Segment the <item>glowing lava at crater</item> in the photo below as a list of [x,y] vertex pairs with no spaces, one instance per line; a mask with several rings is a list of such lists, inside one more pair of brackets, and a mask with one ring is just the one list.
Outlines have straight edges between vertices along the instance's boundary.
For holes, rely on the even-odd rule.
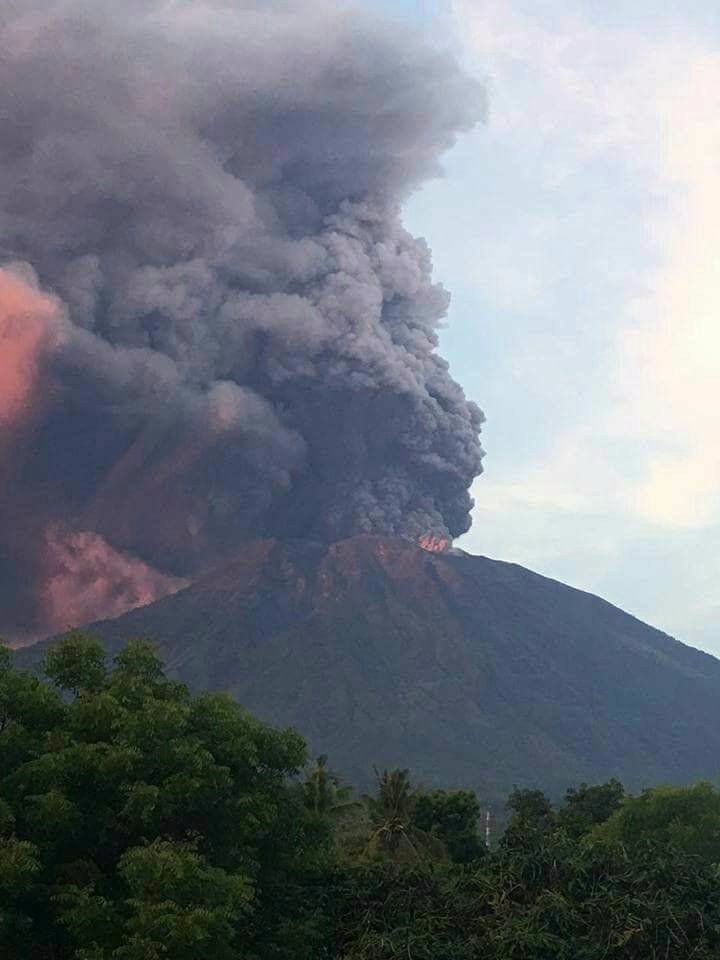
[[449,550],[452,542],[448,539],[436,534],[423,534],[418,539],[418,545],[427,551],[435,553],[443,553]]

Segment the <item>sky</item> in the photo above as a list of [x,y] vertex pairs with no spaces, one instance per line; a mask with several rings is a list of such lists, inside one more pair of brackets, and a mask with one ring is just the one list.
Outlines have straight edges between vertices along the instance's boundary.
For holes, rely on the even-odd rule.
[[474,525],[459,545],[472,552],[513,561],[599,595],[686,642],[720,655],[720,445],[718,441],[720,386],[720,272],[716,264],[720,245],[720,11],[707,0],[680,3],[569,0],[388,0],[382,5],[459,48],[467,67],[487,84],[490,105],[487,123],[461,140],[446,160],[446,176],[428,184],[407,205],[404,219],[409,230],[427,238],[433,250],[436,277],[450,288],[453,299],[441,346],[456,376],[485,412],[485,472],[475,485]]

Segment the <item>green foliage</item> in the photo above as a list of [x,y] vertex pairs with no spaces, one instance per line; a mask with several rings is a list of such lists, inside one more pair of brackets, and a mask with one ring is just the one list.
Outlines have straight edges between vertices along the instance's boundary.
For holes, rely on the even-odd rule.
[[250,878],[238,872],[211,866],[207,858],[198,853],[197,844],[156,840],[151,844],[130,849],[118,862],[118,872],[128,888],[130,911],[125,921],[124,944],[113,953],[117,960],[141,960],[146,957],[167,954],[178,960],[195,960],[199,946],[216,960],[231,960],[239,954],[234,944],[238,929],[238,921],[248,913],[255,893]]
[[570,789],[558,810],[541,791],[514,789],[508,801],[509,825],[497,850],[486,852],[476,834],[480,805],[472,791],[416,790],[406,769],[377,772],[377,790],[358,805],[321,756],[296,780],[306,761],[304,742],[293,732],[270,729],[221,694],[193,696],[185,686],[168,680],[151,647],[138,641],[128,644],[108,670],[96,642],[73,633],[46,657],[53,686],[13,669],[8,652],[0,646],[0,947],[3,960],[410,960],[716,960],[720,953],[720,795],[709,784],[657,789],[627,798],[619,781]]
[[507,848],[522,847],[534,842],[537,834],[544,834],[553,830],[556,820],[551,802],[541,791],[534,789],[522,789],[515,787],[509,797],[506,805],[510,818],[500,842],[501,847]]
[[77,694],[82,691],[94,692],[101,688],[105,680],[107,672],[105,661],[105,654],[101,644],[95,639],[73,632],[64,638],[62,642],[49,650],[43,665],[45,674],[52,680],[59,689]]
[[330,772],[328,768],[328,759],[326,755],[321,755],[316,760],[312,768],[308,771],[303,784],[303,795],[306,808],[317,817],[336,821],[342,817],[357,811],[361,806],[353,797],[353,788],[348,786],[342,786],[338,777]]
[[420,792],[412,785],[408,770],[384,770],[381,774],[376,768],[377,791],[375,795],[365,795],[364,800],[371,825],[371,833],[365,852],[368,858],[378,857],[397,862],[415,862],[427,858],[442,859],[446,856],[445,845],[430,833],[418,828],[413,821]]
[[507,807],[512,812],[512,822],[518,825],[538,827],[545,827],[552,822],[553,813],[552,804],[542,791],[534,789],[520,789],[515,787],[508,798]]
[[478,960],[710,960],[717,957],[720,946],[720,895],[715,872],[675,849],[660,855],[646,845],[631,860],[620,844],[577,844],[562,829],[554,833],[533,833],[534,841],[523,848],[501,849],[472,867],[422,862],[409,866],[379,863],[340,872],[333,878],[328,906],[332,921],[328,956],[352,960]]
[[479,859],[487,853],[486,849],[478,834],[478,822],[480,815],[480,804],[474,792],[463,790],[450,791],[435,790],[418,796],[412,815],[412,823],[414,827],[436,838],[441,841],[452,861],[458,863],[470,863]]
[[[709,960],[720,954],[720,896],[717,868],[671,840],[659,845],[650,834],[635,833],[631,850],[625,842],[599,835],[617,824],[636,801],[626,800],[618,781],[595,786],[583,784],[567,793],[565,804],[556,812],[542,792],[515,789],[509,799],[511,820],[500,848],[469,866],[420,859],[408,865],[389,859],[336,872],[326,907],[332,918],[329,956],[352,960],[430,960],[439,956],[446,960],[678,960]],[[691,788],[696,804],[698,795],[708,798],[707,789]],[[425,800],[428,813],[439,805]],[[415,799],[415,817],[422,801]],[[636,818],[629,832],[640,827]]]
[[619,841],[629,848],[637,844],[650,842],[660,846],[677,848],[708,863],[720,863],[720,793],[707,781],[688,786],[655,788],[644,792],[639,796],[626,799],[615,813],[593,834],[599,838]]
[[577,837],[585,835],[595,827],[605,822],[622,804],[625,794],[623,785],[614,778],[604,784],[590,786],[583,782],[579,787],[567,789],[565,804],[557,813],[557,823],[571,835]]
[[0,925],[3,960],[51,957],[55,960],[131,960],[212,958],[312,957],[314,929],[303,896],[283,900],[283,916],[273,915],[266,902],[281,888],[299,890],[319,857],[323,839],[288,779],[305,765],[305,745],[295,732],[274,730],[258,722],[226,696],[205,694],[195,697],[182,685],[169,681],[149,645],[138,642],[129,643],[108,672],[98,644],[74,633],[47,654],[46,669],[66,698],[54,688],[13,669],[6,653],[0,655]]
[[604,784],[594,785],[583,784],[567,790],[564,805],[556,811],[546,795],[539,790],[514,788],[507,801],[507,808],[511,815],[500,845],[506,848],[526,845],[539,835],[545,835],[561,829],[575,839],[579,839],[607,820],[621,805],[625,796],[623,785],[614,778]]

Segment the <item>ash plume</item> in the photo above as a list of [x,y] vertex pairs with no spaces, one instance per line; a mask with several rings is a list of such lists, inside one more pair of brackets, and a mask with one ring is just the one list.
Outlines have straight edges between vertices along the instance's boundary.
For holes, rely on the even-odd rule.
[[61,617],[95,617],[162,596],[245,539],[270,536],[334,539],[360,532],[456,537],[470,526],[468,486],[481,470],[480,411],[463,393],[434,349],[449,295],[432,280],[429,247],[402,229],[400,204],[423,180],[438,174],[441,154],[483,115],[484,95],[450,57],[401,28],[331,3],[300,4],[277,0],[132,0],[123,4],[99,4],[94,0],[0,0],[0,631],[31,635],[66,626]]

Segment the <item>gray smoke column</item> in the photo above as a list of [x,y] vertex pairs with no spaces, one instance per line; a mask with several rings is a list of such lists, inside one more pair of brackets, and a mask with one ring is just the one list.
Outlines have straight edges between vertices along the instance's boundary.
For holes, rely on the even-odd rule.
[[470,525],[468,487],[481,469],[480,410],[467,399],[434,349],[449,295],[432,281],[430,251],[401,227],[400,205],[415,187],[439,172],[439,157],[484,111],[483,93],[450,58],[402,28],[332,4],[254,0],[99,3],[95,0],[0,0],[0,630],[32,634],[121,610],[169,592],[244,539],[268,536],[334,539],[362,531],[457,537]]

